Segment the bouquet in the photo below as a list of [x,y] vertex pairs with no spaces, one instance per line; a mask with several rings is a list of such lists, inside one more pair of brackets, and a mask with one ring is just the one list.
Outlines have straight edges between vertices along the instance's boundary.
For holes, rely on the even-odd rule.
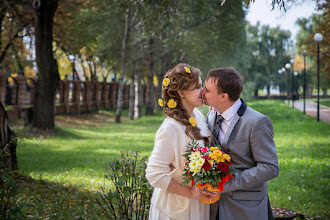
[[[193,140],[187,147],[186,154],[183,155],[187,160],[184,166],[183,180],[182,185],[190,183],[190,181],[193,187],[203,188],[207,188],[208,191],[222,191],[224,183],[229,181],[233,176],[232,174],[237,171],[230,165],[232,164],[230,156],[222,151],[220,147],[203,147],[199,146],[198,142]],[[208,203],[210,204],[216,202],[220,197],[220,193],[218,196],[209,200],[201,198],[198,199],[204,203]]]

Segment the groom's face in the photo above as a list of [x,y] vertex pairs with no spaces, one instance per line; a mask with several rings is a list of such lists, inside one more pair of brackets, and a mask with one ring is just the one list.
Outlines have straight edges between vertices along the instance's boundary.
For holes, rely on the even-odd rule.
[[221,99],[221,92],[219,95],[217,87],[217,81],[213,79],[209,79],[205,81],[205,86],[202,92],[202,94],[204,97],[204,104],[217,108]]

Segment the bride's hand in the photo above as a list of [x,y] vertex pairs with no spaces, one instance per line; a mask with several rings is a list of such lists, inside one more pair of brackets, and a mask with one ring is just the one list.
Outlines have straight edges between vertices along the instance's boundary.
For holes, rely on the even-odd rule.
[[217,196],[217,193],[208,191],[209,190],[202,189],[195,187],[191,189],[192,197],[193,199],[202,197],[203,198],[208,200],[212,198]]

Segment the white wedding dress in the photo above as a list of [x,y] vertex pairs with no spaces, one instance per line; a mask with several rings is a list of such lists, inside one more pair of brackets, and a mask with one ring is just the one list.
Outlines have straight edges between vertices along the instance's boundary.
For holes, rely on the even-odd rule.
[[[157,132],[156,136],[154,149],[149,159],[146,171],[146,176],[151,185],[155,188],[152,196],[151,205],[149,212],[149,220],[170,220],[174,219],[179,220],[208,220],[210,217],[210,205],[202,203],[197,199],[191,199],[167,192],[167,187],[172,178],[181,183],[182,181],[183,167],[186,159],[182,156],[185,153],[186,147],[192,140],[185,134],[185,126],[180,124],[172,118],[166,118]],[[204,136],[210,136],[211,134],[209,130],[204,117],[196,108],[194,112],[197,125],[201,130],[201,134]],[[169,166],[170,162],[175,166],[175,170],[170,171]],[[202,140],[197,140],[201,146],[205,146]]]

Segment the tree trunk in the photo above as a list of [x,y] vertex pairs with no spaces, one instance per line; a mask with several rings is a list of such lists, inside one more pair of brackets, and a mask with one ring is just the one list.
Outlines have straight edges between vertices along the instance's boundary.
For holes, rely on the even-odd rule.
[[93,74],[94,80],[94,81],[98,81],[97,76],[97,72],[96,68],[97,70],[96,66],[96,62],[95,61],[91,62],[93,63],[93,67],[94,71],[93,70],[94,76]]
[[134,117],[136,118],[140,118],[142,115],[142,103],[143,97],[141,79],[142,81],[142,61],[141,61],[137,63],[136,69],[134,82],[135,86],[135,96],[134,113]]
[[33,127],[44,129],[54,129],[54,102],[56,90],[59,84],[59,77],[57,63],[53,56],[52,44],[53,40],[53,20],[55,12],[58,6],[58,0],[41,0],[40,7],[36,8],[36,56],[39,73],[36,88],[34,108],[34,118]]
[[154,91],[153,76],[154,72],[153,71],[154,65],[153,48],[154,40],[150,35],[149,43],[148,41],[149,49],[147,57],[148,68],[147,77],[147,82],[146,101],[146,115],[153,115],[154,113]]
[[88,78],[86,69],[84,65],[84,62],[82,58],[79,58],[79,60],[81,67],[82,67],[85,78],[85,81],[88,81]]
[[118,96],[116,114],[116,123],[120,123],[121,113],[123,105],[123,101],[124,85],[124,79],[126,64],[126,58],[127,54],[129,37],[130,33],[130,5],[129,7],[126,11],[125,18],[125,29],[122,43],[121,56],[121,68],[119,82]]
[[322,87],[323,93],[323,97],[327,97],[328,93],[327,92],[327,88],[325,86],[323,89]]
[[93,83],[94,79],[94,76],[93,69],[91,65],[91,64],[90,60],[89,62],[87,62],[89,67],[90,75],[90,81],[92,81]]
[[269,85],[266,86],[267,90],[267,97],[270,98],[270,90],[271,86]]
[[254,89],[254,96],[257,97],[258,97],[258,89],[256,89],[258,88]]
[[6,112],[1,102],[0,103],[0,150],[5,152],[0,152],[0,168],[3,168],[3,166],[11,170],[16,170],[17,168],[17,163],[16,150],[17,142],[15,133],[9,128],[8,123],[8,117]]
[[134,89],[135,84],[134,80],[135,76],[135,71],[132,71],[131,76],[130,88],[129,101],[129,119],[132,120],[134,119],[134,107],[135,101],[134,103],[135,99],[135,87]]

